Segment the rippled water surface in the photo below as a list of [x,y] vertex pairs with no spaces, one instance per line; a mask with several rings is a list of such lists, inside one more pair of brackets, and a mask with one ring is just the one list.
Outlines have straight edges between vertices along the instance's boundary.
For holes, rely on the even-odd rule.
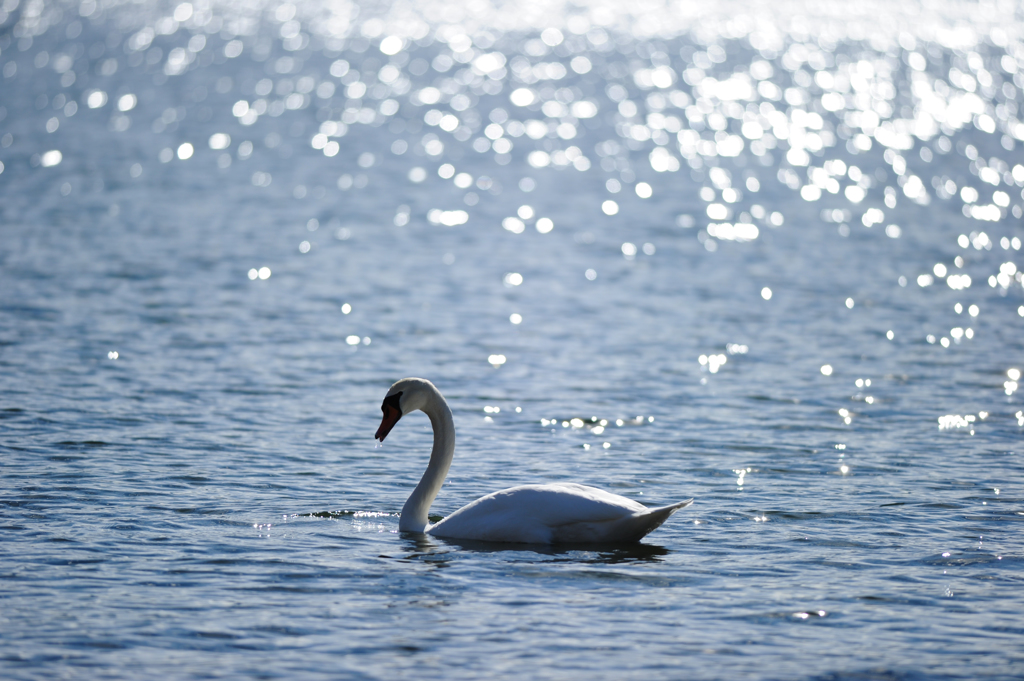
[[[1015,678],[1024,670],[1022,484],[1024,297],[1020,275],[1024,57],[1019,7],[1011,3],[771,4],[382,4],[4,0],[0,14],[0,667],[3,678],[289,678]],[[602,487],[653,506],[694,496],[695,503],[635,547],[476,546],[398,534],[398,513],[425,465],[431,432],[423,415],[405,418],[380,449],[372,441],[387,386],[407,374],[433,379],[453,407],[459,439],[455,463],[432,511],[440,517],[482,494],[517,483],[570,480]]]

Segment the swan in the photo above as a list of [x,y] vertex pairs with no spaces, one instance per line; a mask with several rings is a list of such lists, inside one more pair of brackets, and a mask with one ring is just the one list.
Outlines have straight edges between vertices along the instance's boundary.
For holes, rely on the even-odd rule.
[[591,543],[617,543],[636,542],[659,526],[677,510],[691,505],[692,499],[657,508],[649,508],[635,501],[597,488],[573,483],[529,484],[509,488],[486,495],[459,509],[436,524],[429,524],[428,512],[444,481],[454,456],[455,432],[452,412],[443,396],[431,382],[420,378],[405,378],[392,385],[382,403],[383,419],[374,437],[382,443],[402,416],[417,410],[425,412],[430,420],[433,432],[433,445],[427,469],[405,504],[401,513],[399,529],[404,532],[424,533],[443,538],[497,542],[539,544]]

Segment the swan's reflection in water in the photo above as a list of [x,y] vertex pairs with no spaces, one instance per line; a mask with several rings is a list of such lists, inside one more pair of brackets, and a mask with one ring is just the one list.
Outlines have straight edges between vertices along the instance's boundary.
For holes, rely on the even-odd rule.
[[604,564],[611,565],[638,563],[659,563],[670,551],[659,545],[640,543],[627,544],[567,545],[517,544],[434,538],[427,534],[413,533],[402,533],[403,541],[409,552],[399,559],[405,561],[424,562],[436,567],[448,567],[458,554],[472,553],[487,554],[507,553],[516,555],[507,557],[516,562],[574,563],[584,565]]
[[[402,533],[403,544],[410,553],[397,558],[405,562],[424,563],[433,567],[442,568],[449,567],[452,561],[452,554],[442,542],[423,533]],[[395,556],[383,556],[393,558]]]

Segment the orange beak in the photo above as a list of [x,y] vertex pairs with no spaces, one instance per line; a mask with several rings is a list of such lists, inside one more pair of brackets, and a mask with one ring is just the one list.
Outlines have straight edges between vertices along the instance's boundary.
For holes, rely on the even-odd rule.
[[383,416],[382,421],[375,435],[375,439],[383,442],[386,437],[402,416],[401,411],[389,404],[384,404],[382,407]]

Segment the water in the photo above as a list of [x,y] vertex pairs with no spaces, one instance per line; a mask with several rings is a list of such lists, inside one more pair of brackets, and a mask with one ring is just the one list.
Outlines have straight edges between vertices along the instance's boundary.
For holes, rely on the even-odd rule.
[[[0,13],[0,475],[0,667],[5,678],[75,677],[480,678],[1019,678],[1022,661],[1022,348],[1020,104],[1024,62],[1018,7],[880,4],[852,16],[846,3],[770,9],[585,6],[387,5],[9,2]],[[697,498],[637,547],[470,546],[397,534],[397,514],[424,467],[431,437],[425,417],[404,419],[381,449],[371,441],[387,386],[407,374],[432,378],[453,405],[459,439],[454,468],[432,511],[441,516],[482,494],[516,483],[567,480],[596,485],[652,505]]]

